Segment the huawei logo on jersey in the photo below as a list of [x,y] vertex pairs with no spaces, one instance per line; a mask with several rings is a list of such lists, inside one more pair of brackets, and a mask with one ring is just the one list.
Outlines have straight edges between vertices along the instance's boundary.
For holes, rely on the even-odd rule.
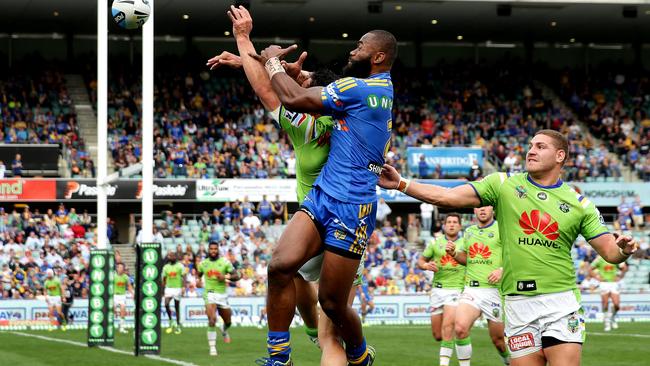
[[215,270],[209,270],[207,273],[207,277],[210,278],[217,278],[217,277],[220,273],[219,271]]
[[169,272],[169,277],[171,278],[175,278],[177,276],[177,272]]
[[487,246],[482,243],[474,243],[469,249],[469,254],[470,258],[474,258],[478,255],[484,259],[486,259],[490,258],[492,253],[491,252],[488,246]]
[[446,254],[440,259],[441,266],[444,266],[448,264],[454,267],[458,266],[458,262],[452,257],[450,255]]
[[554,241],[560,236],[559,231],[559,225],[556,220],[555,222],[549,213],[543,213],[538,210],[531,210],[530,215],[526,212],[522,212],[519,222],[520,227],[522,228],[525,234],[530,235],[538,232],[545,236],[549,240]]

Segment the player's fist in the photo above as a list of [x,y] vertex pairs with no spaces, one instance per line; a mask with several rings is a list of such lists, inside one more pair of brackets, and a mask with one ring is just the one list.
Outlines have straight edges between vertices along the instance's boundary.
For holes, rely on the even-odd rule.
[[230,9],[227,13],[233,25],[233,36],[248,36],[252,31],[253,25],[252,18],[250,14],[246,8],[242,6],[236,7],[232,5]]
[[435,272],[439,271],[438,270],[437,265],[436,266],[435,262],[425,262],[421,267],[421,269],[430,271]]
[[231,53],[224,50],[222,53],[214,57],[209,59],[206,64],[212,70],[220,66],[228,66],[234,68],[242,68],[242,62],[240,56]]
[[445,249],[447,254],[453,257],[455,257],[456,253],[456,250],[455,243],[451,241],[448,241],[446,246]]
[[388,189],[396,189],[398,188],[401,177],[395,168],[388,164],[384,164],[379,180],[378,185],[383,188]]
[[488,282],[491,284],[495,284],[499,282],[502,276],[503,271],[502,267],[491,272],[489,276],[488,277]]
[[625,235],[621,235],[616,239],[616,243],[619,248],[624,255],[629,256],[635,253],[638,248],[638,244],[632,237]]

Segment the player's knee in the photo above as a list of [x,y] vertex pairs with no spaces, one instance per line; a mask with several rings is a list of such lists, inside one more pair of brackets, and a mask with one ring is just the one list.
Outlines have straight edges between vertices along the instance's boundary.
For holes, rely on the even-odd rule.
[[272,259],[268,267],[268,276],[269,284],[286,283],[293,280],[293,274],[290,269],[286,264],[279,260],[274,260]]
[[333,320],[338,319],[338,315],[341,307],[334,297],[325,295],[321,292],[318,296],[318,299],[322,310],[326,313],[329,318]]
[[466,326],[462,324],[461,324],[456,323],[454,327],[455,335],[456,333],[456,338],[461,339],[467,338],[469,335],[469,327]]

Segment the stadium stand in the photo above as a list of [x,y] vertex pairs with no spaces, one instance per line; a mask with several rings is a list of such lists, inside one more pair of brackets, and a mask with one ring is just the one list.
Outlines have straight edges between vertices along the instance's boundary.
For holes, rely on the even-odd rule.
[[[63,74],[55,68],[50,69],[39,66],[38,71],[15,72],[0,79],[0,141],[5,144],[54,144],[59,145],[61,155],[66,163],[66,168],[72,176],[85,177],[92,177],[94,173],[93,162],[86,150],[85,144],[80,135],[73,103],[68,92]],[[58,175],[58,171],[46,171],[23,168],[19,158],[12,161],[4,161],[5,169],[5,176],[19,176]]]
[[[442,62],[428,71],[423,83],[413,70],[400,70],[395,79],[396,115],[388,162],[406,172],[406,148],[414,146],[480,146],[496,169],[512,172],[523,170],[524,155],[529,139],[538,129],[549,128],[565,132],[570,137],[572,158],[566,167],[566,180],[583,181],[588,179],[619,180],[622,174],[619,161],[607,146],[596,146],[592,134],[579,123],[573,112],[545,92],[542,85],[530,78],[519,63],[513,61],[502,67],[481,65],[466,60],[451,64]],[[295,158],[284,134],[276,130],[243,78],[228,71],[209,72],[192,70],[181,65],[176,71],[160,73],[157,78],[154,152],[157,177],[226,178],[262,178],[289,177],[294,174]],[[109,143],[115,167],[120,168],[136,163],[140,158],[139,84],[123,71],[116,71],[120,75],[111,86],[109,96]],[[426,178],[446,178],[438,167],[428,167]],[[419,177],[421,172],[408,172],[412,176]],[[92,78],[88,77],[89,88],[92,92]]]
[[[42,295],[45,272],[50,267],[60,276],[70,276],[75,282],[75,297],[87,297],[89,251],[95,243],[93,217],[87,212],[79,213],[74,209],[61,205],[44,213],[26,207],[23,212],[8,212],[0,206],[0,261],[2,288],[0,299],[31,298]],[[196,265],[207,256],[207,243],[220,242],[220,254],[230,260],[234,266],[242,271],[242,280],[230,284],[230,291],[235,296],[264,295],[266,288],[266,267],[271,255],[271,249],[285,227],[280,217],[261,223],[253,208],[244,203],[247,215],[230,215],[231,209],[217,209],[214,213],[190,214],[163,212],[155,220],[154,240],[163,243],[163,253],[174,251],[188,270],[187,293],[193,296],[201,296],[202,289],[196,287]],[[419,269],[416,264],[422,249],[421,244],[433,238],[426,230],[420,230],[418,220],[390,217],[370,236],[368,252],[364,260],[369,286],[374,288],[375,294],[398,294],[421,293],[428,291],[431,285],[430,274]],[[641,250],[628,261],[629,269],[624,279],[622,288],[625,293],[650,293],[650,260],[649,229],[629,230],[641,244]],[[598,283],[589,274],[589,263],[596,258],[595,251],[582,240],[574,247],[573,256],[580,286],[585,293],[596,291]],[[113,236],[114,227],[110,224],[108,236]],[[257,220],[245,220],[241,217],[256,216]],[[468,215],[465,222],[470,226],[472,218]]]

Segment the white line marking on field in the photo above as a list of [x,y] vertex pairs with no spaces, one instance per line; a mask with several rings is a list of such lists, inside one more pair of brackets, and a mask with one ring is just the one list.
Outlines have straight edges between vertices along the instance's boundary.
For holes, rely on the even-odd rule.
[[[60,339],[38,335],[19,332],[9,332],[20,336],[36,338],[47,341],[57,342],[71,345],[81,347],[87,348],[87,344],[70,340]],[[181,366],[198,366],[195,364],[179,360],[168,358],[155,355],[144,355],[144,357],[155,360],[169,363]],[[111,352],[121,354],[134,356],[132,352],[125,351],[117,349],[111,347],[99,346],[100,349]]]
[[650,338],[650,335],[646,334],[636,334],[616,333],[607,333],[595,332],[591,332],[587,329],[587,336],[593,335],[602,336],[614,336],[618,337],[623,336],[631,337],[644,338]]

